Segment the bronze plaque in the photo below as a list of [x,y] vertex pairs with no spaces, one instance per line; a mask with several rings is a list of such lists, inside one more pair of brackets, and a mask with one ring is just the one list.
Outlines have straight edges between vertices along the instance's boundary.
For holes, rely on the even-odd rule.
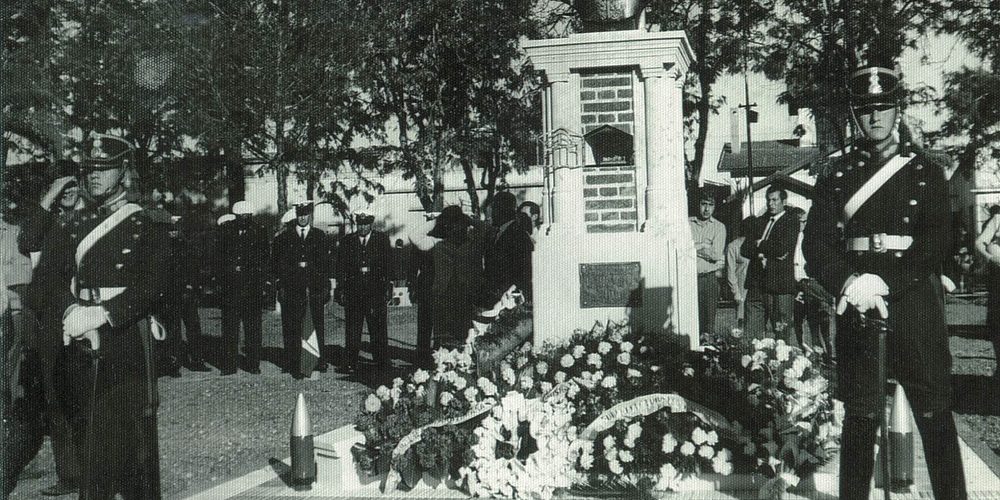
[[602,263],[580,264],[580,308],[615,307],[641,307],[641,268],[639,262],[622,262],[620,263]]

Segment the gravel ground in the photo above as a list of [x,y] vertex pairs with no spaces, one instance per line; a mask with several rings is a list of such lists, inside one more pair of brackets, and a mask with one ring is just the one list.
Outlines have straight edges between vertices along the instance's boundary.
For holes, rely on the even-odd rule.
[[[413,308],[397,308],[390,311],[390,342],[398,370],[392,373],[370,372],[360,378],[349,378],[331,371],[320,375],[319,381],[296,381],[267,361],[262,365],[263,374],[255,376],[241,372],[231,377],[220,377],[217,373],[191,373],[184,370],[181,379],[160,378],[161,405],[159,413],[162,483],[164,498],[182,498],[268,465],[270,458],[283,459],[288,455],[288,435],[294,401],[300,391],[306,396],[315,435],[351,423],[365,390],[407,373],[415,337],[415,312]],[[979,335],[953,336],[951,341],[957,414],[962,437],[1000,474],[1000,386],[989,378],[994,366],[991,344]],[[37,490],[54,483],[55,477],[50,448],[46,443],[38,456],[27,468],[11,499],[43,498]],[[343,345],[343,312],[339,306],[331,305],[327,310],[327,345],[332,359],[336,360],[339,352],[335,346]],[[276,312],[268,311],[265,316],[265,358],[275,360],[280,353],[280,320]],[[202,309],[203,327],[212,344],[218,341],[220,320],[218,309]],[[721,332],[733,325],[732,309],[722,309],[717,324]]]

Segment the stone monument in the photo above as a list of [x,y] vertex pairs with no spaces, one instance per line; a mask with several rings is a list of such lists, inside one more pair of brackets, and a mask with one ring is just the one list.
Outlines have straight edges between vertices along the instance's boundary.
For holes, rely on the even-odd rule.
[[[639,29],[578,33],[564,38],[528,41],[523,45],[530,62],[544,77],[543,128],[549,225],[539,235],[533,257],[534,326],[536,346],[553,337],[569,336],[576,328],[590,328],[596,322],[629,320],[634,327],[651,332],[666,331],[689,336],[692,349],[698,345],[696,258],[689,227],[685,184],[682,94],[686,72],[694,57],[685,34],[681,31],[651,32],[638,22]],[[638,10],[624,14],[641,18],[636,1],[617,0]]]

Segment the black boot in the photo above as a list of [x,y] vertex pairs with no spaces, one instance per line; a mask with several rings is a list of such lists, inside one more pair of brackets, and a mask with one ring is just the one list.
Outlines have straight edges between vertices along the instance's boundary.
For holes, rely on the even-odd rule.
[[870,485],[874,464],[874,448],[879,421],[872,418],[853,416],[847,416],[844,422],[841,443],[840,463],[839,496],[840,500],[868,500],[870,493]]
[[932,412],[930,415],[915,415],[915,420],[922,439],[926,459],[934,496],[937,500],[965,500],[967,496],[964,472],[961,458],[957,432],[951,411]]

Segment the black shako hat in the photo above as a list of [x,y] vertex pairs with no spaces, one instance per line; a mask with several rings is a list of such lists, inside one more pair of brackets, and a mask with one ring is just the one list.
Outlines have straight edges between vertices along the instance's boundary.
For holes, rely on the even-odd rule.
[[358,213],[355,217],[357,225],[369,225],[374,224],[374,216],[369,214],[362,213]]
[[314,209],[314,205],[312,201],[305,201],[299,203],[295,205],[295,213],[297,217],[301,216],[310,215],[312,214]]
[[869,66],[852,72],[848,82],[848,87],[851,105],[855,107],[874,105],[898,105],[902,99],[904,91],[901,82],[901,75],[899,71],[880,66]]
[[81,161],[81,170],[85,172],[96,170],[105,170],[131,167],[133,162],[133,145],[124,139],[110,135],[93,133],[84,144],[84,155]]

